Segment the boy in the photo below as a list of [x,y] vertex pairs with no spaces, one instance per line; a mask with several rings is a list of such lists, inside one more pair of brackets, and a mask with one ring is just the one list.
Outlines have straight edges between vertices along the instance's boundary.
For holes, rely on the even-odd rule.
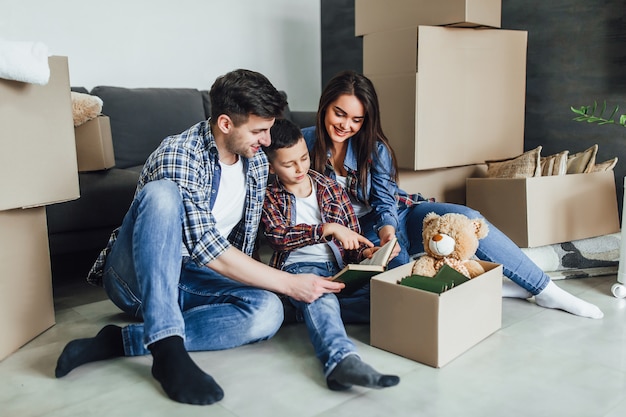
[[[268,187],[264,203],[262,219],[265,235],[274,250],[270,265],[292,273],[312,273],[322,276],[333,276],[345,262],[357,262],[364,257],[370,257],[377,248],[361,235],[357,219],[347,195],[338,183],[314,171],[309,171],[310,161],[307,147],[299,128],[288,120],[277,119],[270,131],[272,139],[271,145],[264,147],[270,166],[270,172],[276,176],[274,182]],[[334,294],[328,293],[308,304],[288,297],[306,324],[312,342],[318,358],[323,364],[327,385],[332,390],[347,390],[353,385],[375,388],[395,386],[399,383],[399,377],[394,375],[382,375],[361,360],[352,341],[348,338],[343,325],[338,297]]]

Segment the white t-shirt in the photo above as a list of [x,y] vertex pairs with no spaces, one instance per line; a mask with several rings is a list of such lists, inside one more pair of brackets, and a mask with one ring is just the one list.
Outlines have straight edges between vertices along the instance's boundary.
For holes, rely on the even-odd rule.
[[246,192],[245,181],[245,176],[243,168],[243,164],[239,156],[237,162],[231,165],[226,165],[220,161],[221,172],[219,190],[212,211],[213,215],[216,220],[216,226],[222,236],[227,237],[235,226],[239,223],[243,215]]
[[[358,218],[370,212],[373,209],[355,198],[349,193],[347,193],[349,197],[356,215]],[[343,176],[336,175],[336,179],[339,184],[345,189],[347,188],[347,177]]]
[[[317,262],[336,261],[331,249],[327,243],[317,243],[319,244],[310,245],[297,249],[291,252],[285,261],[285,265],[292,264],[298,262]],[[311,181],[312,187],[312,191],[309,196],[302,198],[296,197],[296,224],[307,224],[314,225],[321,224],[322,220],[319,205],[316,196],[315,184]]]

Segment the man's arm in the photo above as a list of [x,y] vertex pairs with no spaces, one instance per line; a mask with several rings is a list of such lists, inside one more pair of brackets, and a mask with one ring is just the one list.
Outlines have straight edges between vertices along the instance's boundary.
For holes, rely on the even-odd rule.
[[257,261],[235,248],[230,247],[206,266],[225,276],[242,283],[249,285],[284,294],[297,300],[310,303],[316,300],[325,293],[338,293],[344,288],[344,284],[328,280],[313,274],[301,274],[295,275],[276,269]]

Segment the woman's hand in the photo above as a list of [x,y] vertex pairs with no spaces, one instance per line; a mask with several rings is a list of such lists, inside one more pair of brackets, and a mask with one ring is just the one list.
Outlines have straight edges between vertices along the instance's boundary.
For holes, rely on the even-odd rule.
[[[395,228],[390,225],[381,227],[378,232],[380,241],[380,246],[382,246],[396,237],[395,232]],[[395,246],[390,257],[390,260],[394,258],[399,254],[401,249],[398,241]]]

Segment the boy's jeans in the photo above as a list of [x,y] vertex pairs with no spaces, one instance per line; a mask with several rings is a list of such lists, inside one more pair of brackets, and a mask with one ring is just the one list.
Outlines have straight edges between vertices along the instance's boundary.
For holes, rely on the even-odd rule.
[[[305,322],[312,343],[317,357],[322,363],[324,367],[324,374],[327,378],[337,364],[347,356],[351,354],[357,354],[355,345],[347,336],[342,319],[342,315],[350,321],[363,322],[369,322],[369,286],[357,291],[348,297],[343,297],[339,294],[329,293],[324,295],[312,303],[305,303],[288,298],[298,311],[298,319]],[[288,265],[282,269],[291,273],[311,273],[322,276],[333,276],[338,270],[336,263],[324,262],[301,262]],[[345,310],[342,301],[346,301]]]
[[124,346],[126,355],[131,356],[148,354],[147,346],[168,336],[177,335],[183,337],[188,351],[225,349],[270,338],[276,333],[283,321],[283,308],[279,298],[271,292],[244,285],[221,275],[210,269],[181,256],[183,205],[177,186],[167,179],[147,183],[136,197],[124,219],[117,238],[106,260],[103,279],[108,296],[119,308],[144,322],[129,325],[123,329]]

